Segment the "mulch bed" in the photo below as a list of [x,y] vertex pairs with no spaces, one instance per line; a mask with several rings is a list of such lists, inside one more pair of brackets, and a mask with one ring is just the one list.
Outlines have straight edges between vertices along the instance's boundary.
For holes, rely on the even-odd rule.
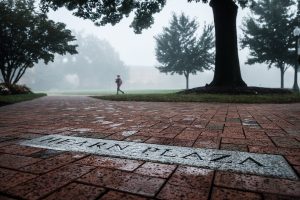
[[252,95],[271,94],[291,94],[293,93],[292,90],[288,89],[273,88],[253,87],[212,87],[208,86],[204,87],[199,87],[177,92],[183,94],[189,94],[191,93],[196,94],[221,94],[246,95]]

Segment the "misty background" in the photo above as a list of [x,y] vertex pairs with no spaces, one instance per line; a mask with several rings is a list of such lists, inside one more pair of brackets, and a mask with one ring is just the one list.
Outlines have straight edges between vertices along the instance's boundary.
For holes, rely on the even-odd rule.
[[[155,21],[151,28],[144,30],[142,34],[134,34],[133,30],[129,27],[133,16],[123,20],[115,26],[107,25],[103,27],[97,27],[91,21],[81,19],[72,15],[69,11],[64,8],[49,13],[49,18],[57,22],[64,22],[76,37],[78,46],[78,54],[74,55],[56,56],[54,62],[47,65],[41,62],[34,67],[26,72],[20,83],[25,84],[35,91],[46,91],[50,92],[74,90],[112,90],[116,89],[115,82],[116,75],[120,74],[123,81],[122,89],[127,90],[154,89],[185,89],[185,80],[184,76],[174,75],[168,75],[161,73],[154,67],[159,65],[155,57],[155,36],[161,33],[164,27],[168,26],[173,13],[179,14],[183,12],[192,18],[196,18],[200,25],[199,32],[205,23],[213,23],[213,17],[212,11],[208,4],[198,3],[188,3],[185,1],[168,1],[165,7],[160,13],[155,15]],[[280,87],[280,71],[276,68],[267,69],[267,65],[246,65],[244,64],[248,55],[248,50],[240,50],[239,52],[242,76],[244,80],[249,86],[272,87]],[[213,77],[213,71],[205,71],[190,77],[190,88],[203,86],[207,83],[210,83]],[[243,17],[248,16],[248,10],[239,8],[237,23],[238,38],[242,38],[242,32],[240,29]],[[293,84],[294,70],[290,67],[285,74],[285,88],[291,88]]]

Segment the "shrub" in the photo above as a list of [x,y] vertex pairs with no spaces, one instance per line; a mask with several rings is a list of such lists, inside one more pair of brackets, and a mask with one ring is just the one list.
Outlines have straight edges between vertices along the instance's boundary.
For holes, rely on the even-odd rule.
[[8,87],[4,84],[0,84],[0,95],[7,95],[11,94],[11,93]]
[[11,85],[7,85],[3,83],[1,83],[0,86],[0,95],[4,95],[19,94],[32,94],[32,91],[27,86],[23,85],[16,85],[18,84]]

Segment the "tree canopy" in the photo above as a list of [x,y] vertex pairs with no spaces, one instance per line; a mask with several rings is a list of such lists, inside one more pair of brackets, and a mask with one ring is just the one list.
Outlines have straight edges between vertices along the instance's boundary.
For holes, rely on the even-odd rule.
[[61,23],[56,23],[52,20],[48,20],[47,16],[34,10],[34,0],[24,0],[20,1],[6,0],[0,2],[0,68],[3,79],[6,84],[16,84],[24,74],[27,69],[32,67],[42,59],[46,64],[54,60],[54,55],[58,53],[62,55],[68,53],[73,54],[77,53],[75,44],[68,44],[76,39],[71,35],[71,31],[65,28],[65,24]]
[[[160,12],[166,4],[166,0],[104,0],[100,1],[90,0],[41,0],[41,6],[43,11],[48,12],[50,8],[55,10],[61,7],[66,7],[68,10],[73,11],[74,16],[80,17],[84,19],[89,19],[93,21],[96,25],[101,26],[108,24],[114,25],[120,22],[124,17],[128,17],[131,12],[133,12],[135,16],[131,24],[131,26],[134,30],[135,33],[141,33],[143,29],[149,28],[154,22],[153,15]],[[248,5],[253,4],[254,0],[229,0],[238,3],[243,7]],[[187,2],[200,2],[207,3],[209,0],[187,0]]]
[[[128,17],[130,13],[134,13],[134,18],[131,25],[135,33],[141,33],[143,29],[149,28],[154,23],[154,19],[153,15],[160,12],[166,4],[166,0],[103,0],[99,1],[91,0],[41,0],[41,7],[43,11],[47,12],[50,8],[55,10],[61,7],[65,7],[73,12],[74,15],[85,19],[90,19],[97,25],[115,24],[121,21],[124,17]],[[208,86],[211,87],[228,87],[232,88],[243,87],[247,87],[246,83],[243,80],[241,75],[238,55],[236,27],[236,19],[238,7],[237,3],[242,7],[255,5],[255,0],[210,0],[210,5],[213,9],[215,26],[216,44],[216,53],[215,72],[213,80]],[[197,2],[208,3],[208,0],[187,0],[187,2]]]
[[280,69],[281,73],[281,87],[284,87],[283,80],[284,73],[288,67],[294,65],[296,60],[295,51],[295,39],[292,33],[298,22],[295,12],[290,12],[292,6],[295,6],[295,0],[289,0],[281,1],[273,0],[259,0],[254,7],[251,8],[252,15],[245,19],[243,26],[244,37],[240,40],[243,48],[249,47],[250,51],[250,55],[246,63],[251,65],[257,63],[267,63],[269,68],[274,66]]
[[213,26],[209,25],[204,26],[202,35],[197,39],[197,33],[198,25],[195,19],[190,20],[189,18],[182,13],[179,17],[173,14],[172,19],[170,22],[170,26],[163,29],[163,33],[155,37],[156,41],[156,55],[157,59],[161,64],[161,66],[157,67],[161,72],[175,74],[173,73],[178,73],[180,75],[184,75],[186,79],[186,87],[188,90],[189,84],[189,74],[195,74],[199,71],[207,70],[211,69],[211,66],[214,62],[214,54],[212,50],[214,46]]

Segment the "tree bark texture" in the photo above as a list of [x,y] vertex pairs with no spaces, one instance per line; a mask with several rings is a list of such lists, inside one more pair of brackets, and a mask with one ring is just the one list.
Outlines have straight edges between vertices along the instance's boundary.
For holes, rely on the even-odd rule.
[[185,73],[184,76],[185,74],[186,82],[186,89],[189,89],[189,73]]
[[295,92],[299,92],[298,79],[298,63],[296,63],[294,70],[295,70],[294,79],[293,89]]
[[280,72],[281,84],[281,88],[284,88],[284,72],[285,74],[284,66],[280,66]]
[[216,87],[247,87],[246,83],[242,80],[239,61],[238,52],[237,39],[236,22],[238,7],[232,0],[211,0],[210,5],[213,10],[215,29],[216,40],[215,41],[216,48],[215,71],[213,80],[209,86]]
[[294,76],[294,80],[293,89],[295,92],[299,92],[298,79],[298,70],[300,62],[300,52],[298,52],[298,46],[300,45],[299,40],[300,42],[300,37],[298,37],[296,41],[296,54],[297,58],[294,69],[295,71]]

